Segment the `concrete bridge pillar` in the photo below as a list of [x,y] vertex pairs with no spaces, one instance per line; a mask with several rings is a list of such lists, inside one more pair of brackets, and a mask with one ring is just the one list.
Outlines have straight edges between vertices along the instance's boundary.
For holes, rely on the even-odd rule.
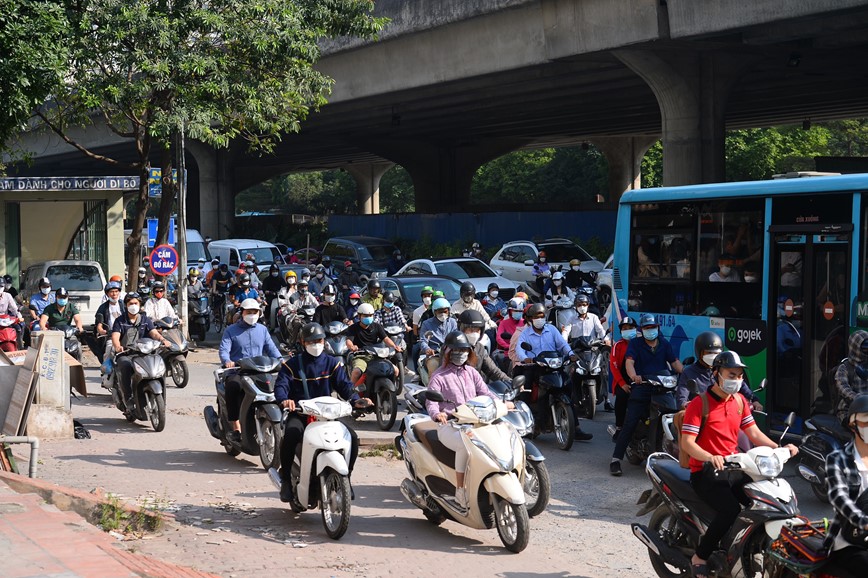
[[668,186],[725,181],[724,139],[725,135],[725,106],[731,87],[753,59],[744,55],[700,52],[653,52],[649,50],[619,49],[613,53],[646,82],[655,94],[661,111],[663,150],[663,185]]
[[215,239],[227,238],[231,233],[234,224],[235,202],[227,167],[223,159],[225,151],[215,149],[209,145],[196,141],[188,140],[185,147],[195,161],[199,170],[199,196],[200,218],[200,232],[204,237],[209,236]]
[[358,209],[360,214],[380,214],[380,182],[383,175],[396,164],[393,163],[367,163],[363,164],[348,164],[343,168],[354,178],[356,185]]
[[607,160],[609,172],[609,185],[606,201],[613,206],[617,206],[621,196],[625,191],[641,188],[641,162],[646,152],[658,138],[657,136],[644,136],[612,137],[595,137],[589,140],[604,154]]

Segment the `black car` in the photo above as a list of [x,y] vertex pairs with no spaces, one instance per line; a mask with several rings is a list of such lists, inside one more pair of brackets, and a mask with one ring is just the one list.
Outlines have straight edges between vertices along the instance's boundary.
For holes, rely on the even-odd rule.
[[422,305],[421,291],[426,286],[431,286],[434,291],[443,291],[444,297],[451,304],[460,298],[460,282],[450,277],[431,275],[404,275],[399,276],[379,278],[382,292],[391,291],[400,298],[400,305],[407,318],[408,324],[412,325],[412,315],[414,310]]
[[322,251],[323,256],[328,255],[334,264],[341,264],[346,261],[350,261],[355,266],[355,270],[361,275],[369,277],[376,275],[382,276],[386,274],[388,262],[392,257],[397,248],[394,244],[385,239],[365,236],[347,236],[345,237],[333,237],[328,240]]

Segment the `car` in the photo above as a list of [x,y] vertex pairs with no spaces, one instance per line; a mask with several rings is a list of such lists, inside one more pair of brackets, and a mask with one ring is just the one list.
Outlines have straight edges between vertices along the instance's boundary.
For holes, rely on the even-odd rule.
[[273,243],[252,239],[226,239],[213,241],[208,244],[208,249],[211,255],[220,258],[221,263],[227,263],[231,270],[239,266],[241,262],[245,261],[248,255],[253,255],[259,268],[266,268],[276,261],[279,265],[283,260],[279,250]]
[[614,294],[614,286],[613,269],[614,255],[610,254],[609,258],[605,262],[602,269],[597,272],[597,282],[598,286],[607,286],[612,290],[612,294]]
[[385,239],[365,236],[330,237],[323,248],[322,255],[328,255],[334,263],[342,263],[349,260],[360,275],[383,277],[387,274],[387,265],[397,248],[394,244]]
[[69,299],[79,310],[83,327],[87,330],[91,330],[95,323],[95,313],[103,301],[106,280],[100,264],[96,261],[78,260],[53,260],[37,263],[27,268],[23,276],[21,295],[23,303],[29,303],[30,299],[34,294],[39,293],[39,282],[41,278],[46,277],[50,280],[53,292],[63,286],[69,293]]
[[407,263],[397,272],[397,276],[406,275],[442,275],[454,278],[462,282],[469,281],[475,286],[478,298],[485,296],[489,283],[496,283],[499,288],[500,299],[507,301],[513,297],[518,288],[516,283],[500,275],[481,260],[470,257],[451,257],[447,258],[416,259]]
[[400,299],[400,305],[409,323],[412,319],[412,314],[415,309],[422,305],[421,289],[430,285],[434,291],[442,291],[447,300],[452,303],[460,298],[460,282],[453,278],[439,275],[409,275],[397,276],[378,278],[381,285],[381,291],[393,291]]
[[553,268],[561,267],[566,271],[569,267],[569,261],[573,259],[580,259],[582,271],[597,273],[603,268],[603,264],[571,240],[562,238],[553,238],[537,242],[524,240],[512,241],[504,244],[492,258],[490,264],[493,269],[501,271],[503,276],[515,282],[529,284],[534,281],[532,270],[541,250],[546,251],[547,263]]

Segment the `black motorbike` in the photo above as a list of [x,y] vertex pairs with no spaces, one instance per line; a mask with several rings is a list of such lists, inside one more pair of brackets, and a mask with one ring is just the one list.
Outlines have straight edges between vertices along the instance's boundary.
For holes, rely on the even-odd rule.
[[184,388],[189,384],[190,375],[186,360],[188,353],[188,343],[180,326],[180,320],[170,317],[166,317],[154,321],[154,325],[162,335],[171,345],[160,350],[161,355],[170,373],[175,384],[179,388]]
[[66,325],[57,327],[64,332],[64,348],[65,352],[72,356],[76,361],[81,362],[82,356],[82,352],[81,343],[79,339],[79,333],[76,327]]
[[[534,369],[534,377],[530,392],[525,392],[521,394],[524,401],[532,405],[546,405],[551,413],[540,410],[538,424],[540,433],[554,431],[558,448],[567,451],[572,447],[577,426],[575,414],[569,392],[569,379],[565,372],[565,360],[560,353],[552,351],[544,351],[533,357]],[[521,347],[526,351],[531,351],[532,347],[527,343],[522,343]]]
[[379,429],[387,431],[394,425],[397,415],[397,397],[403,390],[402,384],[396,383],[395,368],[391,360],[396,355],[396,350],[382,342],[373,345],[360,348],[361,352],[369,357],[364,375],[357,386],[357,390],[360,395],[372,399],[374,406],[370,409],[353,409],[353,417],[357,418],[366,413],[374,411]]
[[589,336],[583,336],[572,341],[570,345],[578,358],[576,363],[572,365],[570,374],[572,386],[571,399],[578,412],[589,419],[594,419],[598,401],[605,398],[606,389],[608,386],[604,364],[605,354],[611,349],[602,339],[594,339]]
[[[232,456],[236,456],[243,452],[250,455],[258,455],[265,469],[280,467],[280,447],[283,435],[282,421],[282,411],[274,396],[275,381],[283,359],[264,356],[241,359],[234,368],[214,370],[217,399],[217,410],[212,406],[206,406],[204,410],[205,421],[211,435],[220,441],[227,453]],[[232,428],[228,418],[225,388],[227,378],[235,375],[240,376],[243,392],[240,412],[241,430],[241,442],[235,442],[226,435]]]
[[[677,376],[662,374],[660,375],[643,375],[641,386],[651,386],[654,397],[650,404],[649,413],[640,420],[626,449],[625,456],[632,465],[639,465],[650,455],[665,449],[663,443],[665,438],[664,433],[663,417],[678,412],[674,393],[677,385]],[[614,435],[614,426],[609,426],[609,433]]]
[[[137,420],[150,422],[155,431],[160,432],[166,427],[166,410],[165,383],[166,365],[158,353],[160,342],[147,338],[141,338],[120,353],[115,353],[110,376],[112,396],[117,408],[124,413],[125,418],[131,423]],[[121,375],[117,368],[118,359],[124,355],[132,358],[133,368],[131,384],[133,405],[128,407],[121,385]]]
[[211,308],[208,297],[206,292],[202,291],[194,296],[190,296],[188,303],[188,315],[191,335],[195,333],[197,341],[204,341],[211,324]]
[[829,503],[827,482],[825,472],[826,458],[833,452],[842,448],[851,441],[852,435],[834,415],[822,414],[817,414],[804,422],[806,432],[802,439],[800,447],[800,462],[797,468],[798,474],[809,483],[815,496],[824,503]]

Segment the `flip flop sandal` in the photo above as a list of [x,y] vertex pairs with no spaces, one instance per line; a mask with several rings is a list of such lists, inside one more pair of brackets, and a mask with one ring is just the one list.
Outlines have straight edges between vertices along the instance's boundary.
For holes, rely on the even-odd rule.
[[694,578],[709,578],[709,572],[707,563],[703,564],[691,564],[691,576]]

